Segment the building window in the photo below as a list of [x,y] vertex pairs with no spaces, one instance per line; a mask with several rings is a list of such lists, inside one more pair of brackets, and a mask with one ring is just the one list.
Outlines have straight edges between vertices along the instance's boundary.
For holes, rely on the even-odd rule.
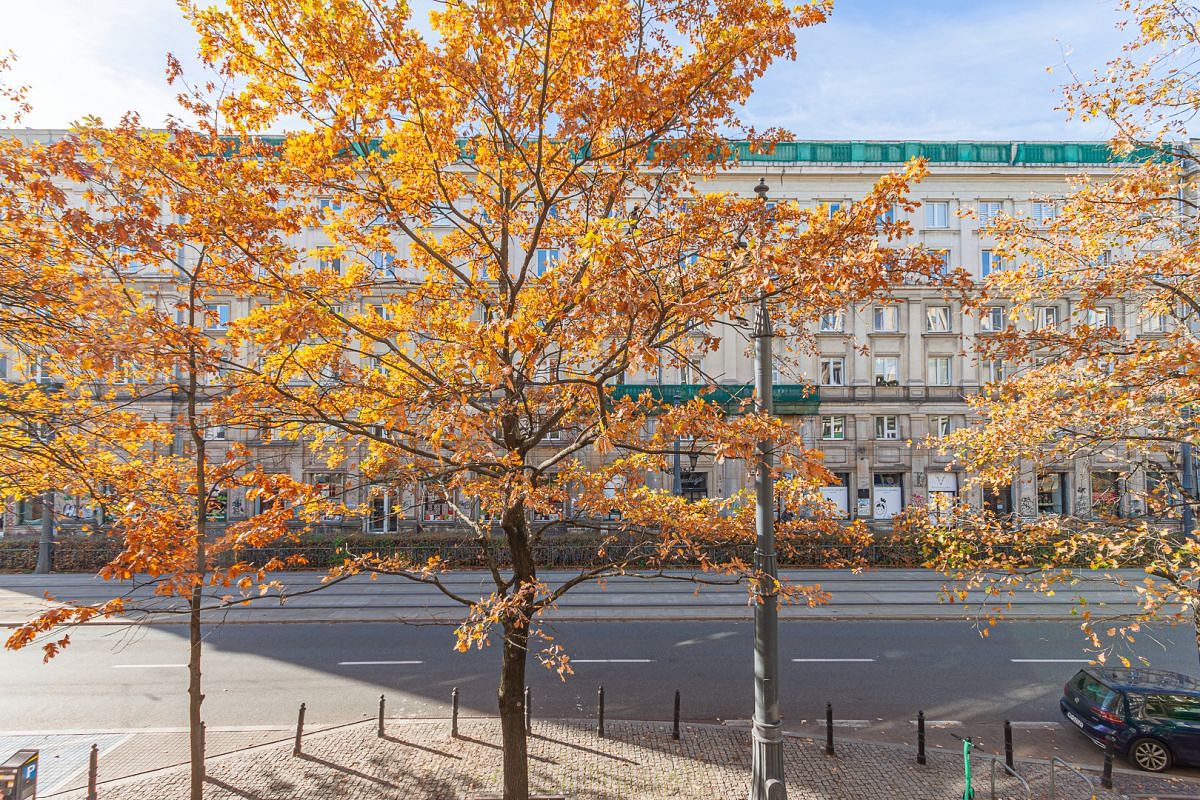
[[[1154,313],[1144,317],[1142,323],[1142,328],[1143,332],[1152,334],[1163,333],[1167,331],[1169,326],[1168,314]],[[0,373],[0,379],[4,376]]]
[[952,417],[947,415],[939,415],[930,417],[930,432],[933,437],[938,438],[944,438],[950,435],[953,429],[952,422]]
[[817,202],[826,209],[827,218],[832,219],[835,214],[842,209],[842,202],[835,200],[825,200]]
[[880,440],[899,440],[899,433],[898,416],[893,415],[874,416],[875,435],[875,439]]
[[819,324],[819,331],[829,333],[842,333],[845,329],[845,309],[839,309],[822,313]]
[[394,267],[396,256],[394,253],[376,250],[371,254],[371,264],[376,271],[387,272],[394,275]]
[[1109,327],[1112,323],[1112,312],[1111,308],[1105,307],[1086,309],[1084,317],[1085,324],[1092,328],[1102,328]]
[[890,204],[885,211],[877,216],[877,227],[881,228],[895,223],[898,217],[898,212],[896,204]]
[[1057,328],[1059,320],[1058,313],[1058,308],[1054,306],[1043,306],[1035,308],[1035,321],[1036,327],[1040,329]]
[[820,378],[822,386],[845,386],[844,358],[838,357],[826,357],[820,359]]
[[1056,216],[1056,208],[1053,202],[1036,201],[1032,203],[1031,217],[1034,224],[1040,226],[1045,226],[1050,224]]
[[1037,480],[1038,514],[1067,514],[1065,505],[1066,495],[1064,489],[1065,477],[1063,473],[1050,472],[1039,475]]
[[41,497],[35,496],[18,501],[17,506],[17,524],[26,525],[40,523],[43,517],[43,502]]
[[371,495],[370,508],[367,524],[368,532],[382,534],[395,533],[399,532],[400,522],[403,517],[403,507],[399,492],[395,488],[385,489],[379,488]]
[[937,260],[935,267],[935,275],[944,277],[949,273],[951,253],[950,249],[939,249],[930,251]]
[[1096,516],[1115,517],[1119,512],[1120,486],[1118,473],[1114,471],[1093,471],[1091,475],[1091,506],[1092,514]]
[[925,211],[925,226],[928,228],[949,228],[949,203],[945,201],[934,201],[924,203]]
[[226,438],[226,426],[222,425],[211,425],[205,424],[203,430],[203,438],[207,441],[224,441]]
[[318,264],[319,271],[327,271],[340,275],[342,268],[342,258],[320,258]]
[[681,475],[681,483],[682,495],[686,501],[691,503],[708,498],[708,474],[704,472],[683,471]]
[[999,383],[1005,379],[1005,371],[1003,361],[996,359],[982,361],[981,368],[982,380],[984,384]]
[[887,306],[876,306],[873,310],[873,330],[876,332],[897,332],[899,329],[899,307],[892,305]]
[[1005,260],[996,253],[996,251],[989,249],[983,249],[981,252],[981,263],[980,272],[981,278],[986,278],[991,274],[995,272],[1002,271],[1006,266]]
[[899,386],[899,357],[895,356],[880,356],[874,358],[874,382],[876,386]]
[[560,256],[560,251],[556,248],[543,248],[535,251],[535,263],[534,265],[535,275],[541,276],[554,267]]
[[824,440],[836,440],[840,441],[845,439],[845,424],[846,420],[845,416],[838,415],[836,416],[822,416],[821,421],[821,438]]
[[205,317],[207,330],[222,331],[227,329],[231,318],[230,303],[213,303],[205,305]]
[[926,308],[926,331],[933,333],[947,333],[951,331],[951,323],[950,308],[946,306],[930,306]]
[[980,201],[978,204],[978,214],[979,224],[981,228],[989,225],[997,219],[1002,212],[1002,202],[998,201]]
[[990,306],[985,308],[980,321],[980,328],[981,332],[999,332],[1003,330],[1005,325],[1005,315],[1003,307],[997,306]]
[[878,520],[890,520],[903,509],[903,498],[902,475],[897,473],[873,473],[873,519]]
[[439,492],[427,491],[422,504],[422,521],[432,521],[437,522],[452,521],[455,516],[450,502]]
[[703,358],[700,356],[690,356],[679,369],[680,384],[700,384],[704,382],[703,375]]
[[952,382],[952,377],[951,358],[947,356],[933,356],[928,358],[928,383],[933,386],[950,386]]

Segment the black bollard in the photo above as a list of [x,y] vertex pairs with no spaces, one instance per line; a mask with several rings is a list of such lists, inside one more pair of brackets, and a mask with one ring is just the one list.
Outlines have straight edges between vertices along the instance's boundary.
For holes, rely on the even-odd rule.
[[826,714],[826,746],[825,751],[826,755],[833,756],[835,752],[834,750],[833,727],[833,715],[831,703],[827,703]]
[[1014,767],[1013,743],[1012,726],[1010,720],[1005,720],[1004,725],[1004,736],[1005,758],[1006,766],[1013,770]]
[[457,687],[452,688],[452,725],[451,736],[457,738],[459,734],[458,727],[459,699],[459,691]]
[[604,715],[605,711],[604,706],[605,695],[603,685],[599,686],[597,695],[598,699],[598,726],[597,731],[600,738],[605,737]]
[[680,697],[680,692],[677,688],[674,695],[673,729],[672,733],[672,737],[675,741],[680,739],[680,710],[681,706]]
[[525,689],[524,697],[525,709],[525,730],[527,735],[530,735],[532,731],[531,726],[532,708],[531,703],[531,691],[528,685]]
[[917,721],[917,763],[924,766],[927,762],[926,755],[926,743],[925,720],[923,709],[918,712]]
[[305,703],[301,703],[299,710],[298,718],[293,753],[294,757],[302,754],[302,739],[306,707]]
[[87,800],[97,800],[98,759],[98,746],[93,743],[89,757],[87,798]]
[[1113,784],[1112,777],[1113,763],[1115,755],[1115,741],[1110,734],[1106,739],[1102,776],[1101,780],[1102,786],[1106,789],[1113,789]]
[[377,736],[382,739],[385,734],[385,726],[384,722],[385,714],[385,697],[382,693],[379,700]]

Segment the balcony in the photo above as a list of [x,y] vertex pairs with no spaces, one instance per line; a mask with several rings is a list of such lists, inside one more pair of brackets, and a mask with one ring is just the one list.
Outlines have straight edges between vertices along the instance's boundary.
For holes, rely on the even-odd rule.
[[[718,403],[733,411],[738,410],[744,402],[752,399],[754,388],[752,384],[622,384],[611,387],[611,395],[614,399],[637,398],[648,392],[655,402],[667,404],[684,403],[701,396],[708,402]],[[803,384],[782,384],[773,386],[772,396],[774,413],[782,415],[810,415],[818,413],[819,395],[817,387]]]

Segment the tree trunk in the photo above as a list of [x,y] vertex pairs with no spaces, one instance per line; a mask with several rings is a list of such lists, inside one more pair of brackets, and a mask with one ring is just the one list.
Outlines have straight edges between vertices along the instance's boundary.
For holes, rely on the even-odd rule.
[[[202,587],[197,586],[192,589],[189,606],[189,685],[188,689],[189,703],[190,795],[191,800],[203,800],[203,788],[205,776],[204,749],[201,709],[204,698],[202,691],[201,668],[202,645],[200,611]],[[197,549],[202,551],[202,542]]]
[[503,800],[528,800],[529,793],[527,736],[525,726],[524,690],[526,682],[526,661],[528,637],[528,625],[521,623],[517,625],[505,625],[502,659],[501,678],[498,693],[498,702],[501,722],[503,757]]
[[[205,433],[200,424],[197,405],[200,369],[198,365],[196,344],[191,343],[188,350],[187,417],[188,428],[195,450],[194,469],[196,512],[194,580],[189,597],[189,652],[188,665],[190,784],[190,800],[203,800],[205,775],[204,731],[201,712],[203,703],[201,662],[202,650],[201,610],[204,581],[207,574],[207,554],[206,550],[208,485],[206,472],[207,460]],[[188,325],[194,327],[197,322],[197,285],[195,277],[190,286]]]
[[525,709],[524,696],[532,598],[524,595],[524,589],[537,578],[529,543],[528,528],[523,503],[517,503],[505,510],[501,522],[512,558],[512,582],[507,591],[509,596],[519,598],[517,605],[503,620],[502,664],[498,698],[502,734],[503,762],[503,800],[529,800],[527,733],[525,727]]

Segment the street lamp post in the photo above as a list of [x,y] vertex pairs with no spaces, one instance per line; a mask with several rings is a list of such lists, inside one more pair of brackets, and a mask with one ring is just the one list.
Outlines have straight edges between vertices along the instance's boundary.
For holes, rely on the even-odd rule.
[[[750,800],[786,800],[787,795],[783,764],[783,731],[779,712],[777,574],[773,518],[774,502],[772,441],[759,441],[756,475],[756,536],[755,567],[760,579],[754,617],[755,631],[754,686],[755,702],[752,733],[752,767]],[[755,386],[756,408],[761,413],[772,414],[773,331],[766,295],[760,297],[752,334],[755,344]],[[769,188],[761,178],[754,190],[764,204]]]

